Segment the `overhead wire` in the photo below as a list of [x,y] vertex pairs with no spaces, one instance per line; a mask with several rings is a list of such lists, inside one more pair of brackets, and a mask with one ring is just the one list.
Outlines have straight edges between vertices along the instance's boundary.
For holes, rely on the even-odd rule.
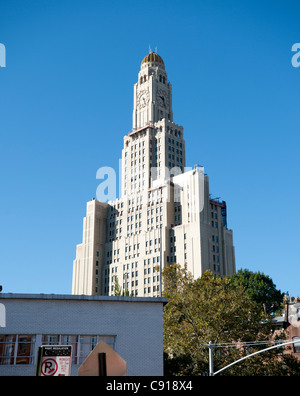
[[268,340],[264,341],[254,341],[236,342],[226,343],[222,343],[212,344],[214,343],[208,344],[201,344],[202,346],[218,348],[238,347],[245,347],[256,346],[272,344],[276,344],[280,345],[282,343],[292,341],[292,340]]

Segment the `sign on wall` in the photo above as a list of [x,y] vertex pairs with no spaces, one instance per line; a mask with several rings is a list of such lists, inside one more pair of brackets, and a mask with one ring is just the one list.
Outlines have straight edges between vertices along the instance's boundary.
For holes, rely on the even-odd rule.
[[36,372],[36,376],[70,376],[71,367],[72,351],[72,345],[45,345],[40,347],[39,347],[37,363]]

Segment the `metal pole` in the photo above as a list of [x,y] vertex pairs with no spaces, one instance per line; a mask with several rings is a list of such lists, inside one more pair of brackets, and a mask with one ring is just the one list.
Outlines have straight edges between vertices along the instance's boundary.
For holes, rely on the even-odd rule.
[[214,376],[213,361],[213,347],[214,347],[211,341],[209,341],[209,346],[208,344],[209,350],[209,376]]
[[99,371],[99,376],[107,376],[106,358],[106,353],[98,353]]
[[41,374],[41,363],[42,351],[42,347],[38,347],[37,358],[36,367],[35,376],[40,376]]

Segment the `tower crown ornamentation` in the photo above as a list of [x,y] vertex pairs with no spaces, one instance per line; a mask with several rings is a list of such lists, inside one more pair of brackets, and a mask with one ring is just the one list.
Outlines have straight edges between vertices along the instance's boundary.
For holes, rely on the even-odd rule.
[[149,54],[145,56],[143,60],[141,65],[145,64],[146,63],[160,63],[164,68],[164,63],[162,59],[158,54],[154,52],[150,52]]

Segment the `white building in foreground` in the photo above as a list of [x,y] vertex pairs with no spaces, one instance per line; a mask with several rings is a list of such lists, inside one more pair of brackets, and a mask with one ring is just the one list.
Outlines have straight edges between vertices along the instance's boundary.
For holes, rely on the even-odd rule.
[[71,375],[76,376],[79,367],[98,342],[102,340],[117,352],[127,363],[127,376],[163,376],[163,305],[168,301],[163,298],[112,297],[106,296],[82,296],[43,294],[22,294],[0,293],[0,304],[5,315],[0,324],[0,376],[35,376],[35,371],[38,347],[42,345],[72,345],[73,350]]
[[133,130],[124,139],[124,147],[122,153],[122,165],[121,198],[106,203],[94,200],[87,203],[87,209],[83,224],[83,241],[77,247],[73,270],[72,294],[101,295],[113,295],[117,284],[132,296],[160,297],[162,289],[161,271],[165,266],[173,263],[186,264],[196,279],[207,269],[219,275],[228,275],[235,272],[235,258],[232,231],[227,228],[227,207],[224,201],[210,199],[208,178],[202,167],[186,168],[185,142],[183,132],[183,127],[174,123],[172,107],[172,86],[168,81],[164,63],[161,57],[155,53],[150,53],[143,59],[138,76],[138,81],[134,86]]

